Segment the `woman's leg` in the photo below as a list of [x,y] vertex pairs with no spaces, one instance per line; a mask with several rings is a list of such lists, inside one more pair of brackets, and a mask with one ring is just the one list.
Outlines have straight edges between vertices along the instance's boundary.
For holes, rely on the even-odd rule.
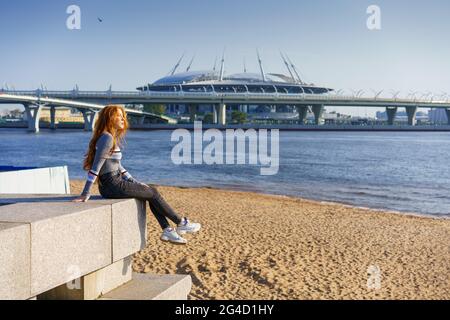
[[134,198],[148,201],[151,210],[161,227],[165,229],[170,226],[166,218],[168,218],[178,225],[182,222],[182,217],[177,214],[163,198],[156,188],[151,186],[135,182],[131,182],[121,179],[120,174],[109,179],[106,179],[99,188],[102,195],[107,198]]
[[171,227],[170,226],[167,220],[164,215],[160,214],[160,213],[152,203],[150,200],[149,203],[150,209],[153,214],[157,220],[163,230],[169,227]]
[[173,222],[178,225],[182,222],[182,217],[176,213],[164,199],[158,191],[157,189],[151,186],[141,185],[145,188],[148,188],[149,195],[153,195],[148,200],[150,208],[163,230],[164,229],[170,226],[169,225],[166,218],[170,219]]
[[176,213],[164,199],[155,187],[134,182],[129,182],[121,179],[117,184],[112,185],[110,189],[115,196],[126,198],[134,198],[148,201],[152,212],[163,229],[169,227],[166,217],[178,225],[182,222],[182,217]]

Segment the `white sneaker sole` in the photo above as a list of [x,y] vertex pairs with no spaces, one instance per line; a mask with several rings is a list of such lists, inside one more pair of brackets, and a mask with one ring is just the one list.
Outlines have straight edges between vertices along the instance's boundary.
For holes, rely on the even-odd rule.
[[165,236],[161,236],[161,238],[160,238],[162,241],[169,242],[176,244],[185,244],[188,242],[185,240],[171,240],[169,237]]
[[199,231],[200,231],[201,227],[201,225],[199,225],[198,228],[197,228],[190,230],[182,230],[177,228],[177,233],[180,234],[195,233]]

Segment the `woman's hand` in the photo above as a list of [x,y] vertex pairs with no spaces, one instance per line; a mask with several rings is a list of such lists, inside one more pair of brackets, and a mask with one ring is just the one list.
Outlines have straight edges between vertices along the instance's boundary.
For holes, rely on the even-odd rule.
[[141,182],[137,182],[137,183],[146,187],[149,187],[149,185],[145,183]]
[[83,195],[71,201],[74,202],[87,202],[89,200],[90,196],[89,195],[83,196]]

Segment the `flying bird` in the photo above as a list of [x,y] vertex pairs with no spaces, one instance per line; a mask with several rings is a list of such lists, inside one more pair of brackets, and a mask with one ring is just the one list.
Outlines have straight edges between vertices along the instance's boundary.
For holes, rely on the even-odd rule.
[[102,19],[98,17],[99,18],[97,18],[99,22],[103,22],[103,19]]

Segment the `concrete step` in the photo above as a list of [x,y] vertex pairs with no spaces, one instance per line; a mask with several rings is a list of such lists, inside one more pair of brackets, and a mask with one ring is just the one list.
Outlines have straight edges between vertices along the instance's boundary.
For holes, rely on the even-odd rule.
[[192,281],[190,275],[165,275],[145,274],[133,273],[133,279],[129,282],[119,287],[100,297],[99,300],[186,300],[192,286]]

